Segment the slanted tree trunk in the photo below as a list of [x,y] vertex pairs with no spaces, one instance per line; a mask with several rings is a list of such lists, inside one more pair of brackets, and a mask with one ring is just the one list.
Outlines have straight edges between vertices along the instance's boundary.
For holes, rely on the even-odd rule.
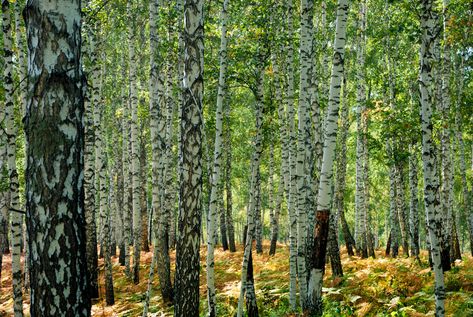
[[422,34],[420,53],[420,77],[419,82],[422,125],[422,152],[424,183],[424,200],[426,212],[427,227],[430,240],[430,248],[434,274],[435,278],[435,292],[436,316],[441,317],[445,315],[445,296],[444,275],[442,266],[441,249],[440,240],[443,227],[441,213],[439,203],[439,178],[437,170],[436,152],[435,145],[432,134],[433,126],[432,122],[433,108],[431,103],[433,91],[432,86],[434,87],[432,80],[432,66],[437,60],[435,43],[438,32],[438,15],[435,11],[433,0],[421,0],[420,18]]
[[199,316],[199,274],[200,262],[199,253],[200,239],[202,191],[202,103],[203,83],[203,0],[184,0],[184,18],[186,22],[183,31],[185,56],[184,61],[183,100],[181,112],[181,154],[179,170],[180,178],[179,208],[176,253],[175,298],[175,316]]
[[[81,34],[80,36],[81,12],[80,1],[51,0],[47,2],[39,1],[29,1],[24,12],[27,28],[29,56],[41,56],[45,58],[28,58],[28,94],[30,98],[25,119],[25,130],[27,143],[26,196],[27,225],[29,233],[30,267],[30,312],[31,316],[57,316],[61,315],[90,317],[90,296],[88,292],[88,274],[86,257],[85,221],[83,197],[83,155],[84,129],[83,125],[84,93],[84,79],[80,62]],[[51,177],[44,178],[45,170]]]
[[346,30],[348,10],[348,0],[338,0],[337,13],[334,47],[333,63],[330,86],[329,101],[329,106],[327,110],[327,114],[324,137],[324,146],[319,188],[318,193],[318,197],[316,219],[317,221],[314,232],[314,249],[312,255],[312,259],[309,286],[309,299],[310,303],[306,312],[310,315],[322,315],[322,285],[325,266],[328,234],[329,228],[330,205],[332,196],[331,182],[332,182],[334,160],[338,122],[338,114],[340,103],[340,93],[341,85],[344,69],[344,59],[346,36]]
[[[223,104],[225,96],[226,87],[227,47],[227,31],[226,27],[227,21],[227,16],[228,0],[224,0],[221,12],[220,20],[221,24],[221,31],[219,59],[220,66],[217,97],[216,119],[214,150],[214,159],[211,180],[211,187],[210,200],[207,224],[207,257],[206,261],[207,267],[207,285],[208,307],[208,317],[217,317],[216,292],[215,288],[214,251],[216,240],[216,220],[219,206],[218,201],[224,198],[218,197],[221,177],[223,130]],[[222,239],[227,233],[222,232]],[[226,222],[223,219],[223,224]]]
[[5,106],[5,129],[7,145],[7,160],[9,180],[10,201],[9,208],[11,219],[12,264],[12,278],[14,306],[14,313],[15,317],[23,315],[22,282],[21,257],[22,227],[22,216],[20,211],[19,190],[19,182],[16,164],[16,154],[17,128],[15,124],[14,103],[13,70],[13,54],[11,18],[13,10],[10,9],[10,2],[7,0],[2,0],[2,6],[3,22],[2,26],[3,30],[4,58],[5,63],[4,68]]

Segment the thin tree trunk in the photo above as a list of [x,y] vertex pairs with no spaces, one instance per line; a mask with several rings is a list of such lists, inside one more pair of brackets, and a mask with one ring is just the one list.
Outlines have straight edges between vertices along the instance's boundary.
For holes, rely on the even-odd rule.
[[142,251],[146,252],[150,251],[149,245],[148,228],[147,187],[147,176],[148,172],[147,155],[146,145],[147,141],[146,137],[144,134],[144,128],[142,124],[140,136],[139,159],[140,173],[139,177],[140,179],[140,198],[141,220],[141,247]]
[[300,301],[303,311],[308,307],[307,288],[307,274],[308,276],[306,261],[307,243],[308,209],[313,207],[307,205],[307,200],[309,196],[309,185],[311,181],[311,176],[309,170],[309,162],[311,138],[311,120],[309,115],[309,111],[311,104],[311,85],[313,66],[312,44],[313,40],[313,0],[301,0],[300,55],[300,90],[298,113],[297,148],[297,153],[295,158],[295,183],[297,190],[297,199],[296,203],[297,217],[297,268],[300,293]]
[[226,204],[226,224],[228,236],[229,248],[230,252],[236,252],[235,237],[235,232],[233,218],[232,190],[231,176],[232,172],[232,157],[231,134],[230,105],[228,104],[225,110],[226,123],[225,144],[226,159],[225,168],[225,182]]
[[262,239],[263,239],[262,235],[263,231],[263,221],[262,216],[261,201],[262,197],[261,196],[261,173],[259,169],[257,172],[256,188],[254,189],[256,190],[255,195],[256,202],[255,213],[255,237],[256,243],[255,247],[257,254],[262,254],[263,252]]
[[367,231],[367,226],[366,222],[367,214],[366,192],[365,189],[366,185],[365,166],[368,163],[364,160],[367,158],[364,140],[366,131],[365,127],[366,105],[367,102],[366,97],[365,62],[365,56],[366,38],[365,34],[367,14],[366,1],[361,1],[360,6],[359,35],[357,49],[357,131],[356,154],[356,186],[355,205],[356,209],[355,214],[355,237],[358,253],[363,258],[368,258]]
[[396,199],[397,195],[397,188],[395,178],[395,173],[396,173],[394,164],[393,159],[392,140],[387,140],[386,142],[387,154],[391,161],[389,166],[390,198],[389,216],[390,230],[389,239],[390,251],[387,247],[386,255],[389,255],[390,253],[393,258],[397,258],[399,247],[399,224],[397,212],[397,203]]
[[9,208],[11,216],[11,231],[12,253],[12,278],[14,305],[14,313],[15,317],[23,315],[22,282],[21,257],[22,227],[22,216],[20,212],[19,189],[19,182],[16,164],[16,145],[18,129],[15,124],[14,105],[13,68],[13,53],[11,20],[12,12],[10,8],[10,2],[7,0],[3,0],[2,4],[3,22],[2,26],[3,30],[4,58],[5,63],[4,68],[5,110],[5,129],[7,145],[7,160],[9,180],[10,201]]
[[132,185],[132,202],[133,224],[133,250],[134,254],[133,261],[133,280],[134,284],[139,284],[139,273],[141,242],[141,223],[140,188],[139,148],[138,131],[138,103],[136,83],[137,79],[136,72],[136,67],[134,23],[134,17],[132,11],[133,0],[127,0],[127,15],[129,19],[128,28],[128,36],[129,70],[129,87],[130,91],[129,106],[131,113],[130,129],[131,131],[131,163]]
[[409,168],[409,176],[410,198],[410,231],[411,251],[411,255],[418,258],[420,254],[419,237],[419,233],[418,200],[418,186],[417,163],[417,154],[415,144],[410,147]]
[[[207,257],[206,261],[207,267],[207,285],[208,307],[208,317],[217,317],[216,292],[215,288],[214,251],[216,240],[216,221],[218,210],[218,200],[223,198],[218,198],[221,175],[223,132],[223,104],[225,96],[226,87],[227,47],[227,28],[226,30],[227,16],[228,0],[224,0],[220,15],[221,25],[221,31],[219,59],[220,66],[217,97],[215,137],[214,148],[214,159],[211,180],[211,187],[210,200],[207,224]],[[222,240],[224,234],[222,232]]]
[[[262,150],[263,133],[262,129],[263,121],[263,66],[261,62],[258,74],[256,94],[256,134],[254,138],[253,145],[254,149],[251,162],[251,174],[249,200],[248,205],[247,228],[244,243],[244,251],[241,275],[241,282],[239,299],[238,304],[237,317],[243,317],[243,301],[245,293],[248,291],[248,273],[250,269],[250,260],[252,249],[252,244],[255,234],[255,222],[257,206],[257,189],[258,175],[262,153],[263,149]],[[252,302],[251,293],[249,298],[247,294],[247,303],[252,303],[256,304],[256,300]]]
[[346,30],[348,11],[348,0],[338,0],[337,13],[334,47],[333,63],[330,86],[329,100],[324,137],[324,145],[323,156],[318,195],[317,210],[316,217],[317,221],[314,232],[314,249],[312,255],[312,259],[309,286],[309,296],[310,304],[306,312],[313,315],[322,315],[322,284],[325,267],[330,210],[332,192],[331,188],[338,123],[338,115],[340,103],[340,91],[344,68],[344,59],[346,36]]
[[95,198],[97,191],[95,187],[95,158],[94,154],[95,148],[95,136],[96,132],[94,114],[96,112],[94,109],[97,105],[99,96],[98,87],[99,66],[97,59],[95,32],[91,24],[88,34],[87,53],[91,63],[90,90],[88,89],[85,101],[84,126],[85,130],[84,171],[84,194],[86,222],[86,237],[87,259],[89,275],[89,293],[91,298],[99,298],[98,287],[98,267],[97,244],[97,234]]
[[296,149],[295,144],[296,144],[294,115],[294,64],[293,31],[293,0],[288,0],[285,7],[286,11],[286,16],[283,20],[287,20],[287,27],[285,31],[285,35],[287,43],[283,54],[287,56],[286,63],[287,80],[286,89],[285,101],[287,112],[287,121],[288,131],[286,136],[287,140],[287,145],[286,149],[288,157],[287,159],[288,169],[285,180],[286,191],[288,199],[287,203],[288,207],[289,221],[289,241],[290,254],[289,258],[290,268],[289,301],[291,310],[295,311],[297,307],[296,296],[297,284],[297,237],[296,196],[295,170],[296,164],[295,159]]
[[151,292],[151,287],[154,274],[154,264],[156,264],[160,287],[164,302],[169,303],[173,301],[173,289],[171,280],[170,261],[168,246],[168,237],[166,231],[166,223],[165,210],[163,207],[164,199],[163,190],[164,164],[162,156],[164,152],[165,134],[165,130],[163,94],[163,83],[162,79],[159,75],[161,68],[159,50],[159,39],[157,31],[159,4],[158,0],[154,0],[149,3],[150,23],[150,79],[149,83],[150,95],[150,131],[152,152],[152,167],[151,171],[152,193],[153,226],[154,230],[153,247],[153,257],[149,275],[148,289],[145,304],[144,313],[148,311],[149,299]]
[[184,18],[186,22],[183,31],[185,56],[184,62],[183,97],[181,113],[181,154],[179,170],[180,180],[179,208],[176,253],[175,300],[174,316],[199,316],[199,276],[200,260],[199,253],[200,239],[202,192],[202,128],[203,124],[202,111],[203,76],[203,0],[184,0]]
[[[340,253],[338,241],[339,219],[340,215],[344,213],[344,196],[346,184],[347,154],[347,149],[346,142],[348,133],[349,125],[347,101],[347,90],[346,79],[344,75],[343,82],[343,98],[340,109],[340,123],[339,132],[337,138],[338,152],[340,155],[336,165],[337,170],[335,188],[334,206],[333,209],[335,209],[331,216],[330,221],[328,247],[327,251],[329,254],[332,271],[332,275],[340,277],[343,276],[343,270],[340,257]],[[349,256],[354,255],[350,245],[351,253],[348,250]],[[349,244],[347,242],[347,250]]]
[[401,231],[401,235],[403,247],[403,252],[404,256],[409,257],[409,230],[408,221],[407,210],[405,202],[405,191],[403,178],[404,174],[404,170],[401,162],[397,162],[394,167],[395,173],[396,199],[398,215],[397,219],[400,225]]
[[[84,129],[83,125],[84,89],[83,85],[84,81],[80,59],[81,35],[80,37],[81,10],[80,1],[53,0],[46,2],[29,0],[24,12],[27,28],[29,56],[44,56],[44,58],[29,58],[28,73],[28,94],[30,98],[25,119],[26,141],[28,145],[26,176],[26,205],[30,255],[29,260],[31,281],[30,312],[31,316],[51,316],[62,315],[84,317],[90,316],[91,305],[88,290],[88,274],[86,256],[85,223],[83,196],[83,155]],[[56,177],[44,178],[44,171],[49,171]]]
[[422,0],[420,14],[422,34],[422,39],[420,53],[420,81],[419,79],[422,126],[422,151],[424,182],[424,200],[426,212],[427,227],[430,240],[430,247],[435,279],[435,288],[436,316],[441,317],[445,315],[445,295],[444,276],[442,266],[440,239],[442,232],[442,219],[439,207],[439,179],[437,171],[436,152],[432,133],[433,127],[432,120],[433,108],[431,103],[432,97],[432,65],[439,59],[435,52],[435,38],[438,33],[437,25],[438,19],[438,15],[434,10],[434,0]]

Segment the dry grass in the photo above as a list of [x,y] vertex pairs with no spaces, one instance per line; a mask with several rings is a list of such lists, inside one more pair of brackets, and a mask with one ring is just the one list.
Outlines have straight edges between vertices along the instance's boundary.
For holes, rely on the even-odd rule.
[[[433,276],[429,268],[425,253],[421,255],[422,263],[418,263],[412,259],[401,258],[395,259],[385,258],[381,252],[377,252],[377,259],[361,259],[357,257],[349,258],[342,249],[342,260],[345,276],[341,278],[332,278],[329,264],[325,275],[324,288],[326,303],[326,316],[431,316],[434,309],[433,284]],[[269,245],[266,241],[264,245],[265,254],[260,255],[254,254],[254,271],[259,307],[261,316],[297,316],[288,312],[289,251],[287,246],[279,245],[276,256],[272,257],[268,256]],[[123,267],[119,266],[117,258],[113,258],[114,283],[116,304],[110,308],[106,306],[104,300],[104,286],[103,260],[99,261],[100,271],[101,299],[93,305],[92,316],[141,316],[142,304],[147,285],[147,279],[152,253],[141,253],[140,283],[136,285],[126,278]],[[240,246],[236,253],[224,252],[220,249],[215,251],[217,296],[219,316],[233,316],[235,312],[239,293],[240,271],[243,251]],[[473,258],[466,256],[464,261],[457,263],[454,269],[446,274],[447,298],[447,308],[448,316],[473,316]],[[0,316],[12,316],[11,265],[11,256],[5,256],[3,262],[0,301]],[[162,302],[159,292],[157,277],[153,283],[153,290],[150,311],[151,316],[172,316],[172,309]],[[205,247],[201,247],[201,309],[203,314],[206,304]],[[27,317],[29,299],[26,294],[24,309]],[[171,255],[172,263],[175,259],[174,251]]]

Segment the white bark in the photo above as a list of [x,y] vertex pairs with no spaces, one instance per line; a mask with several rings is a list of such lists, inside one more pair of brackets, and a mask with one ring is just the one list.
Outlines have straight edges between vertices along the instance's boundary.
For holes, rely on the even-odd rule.
[[217,97],[215,138],[214,147],[214,160],[212,174],[211,184],[210,203],[208,217],[207,234],[208,238],[207,243],[207,257],[206,261],[207,267],[207,280],[208,310],[208,316],[212,317],[217,316],[216,294],[215,293],[214,250],[216,242],[216,221],[217,215],[219,186],[221,177],[223,129],[223,105],[225,94],[225,80],[226,76],[227,56],[227,10],[229,0],[224,0],[220,16],[221,24],[221,33],[219,58],[220,66],[219,76]]
[[11,19],[12,13],[11,6],[8,0],[3,0],[2,4],[3,22],[2,26],[3,30],[4,56],[4,77],[5,99],[5,122],[7,145],[7,161],[10,186],[9,185],[10,195],[11,233],[12,251],[12,276],[14,307],[14,313],[15,317],[23,315],[22,282],[21,257],[22,221],[22,216],[20,212],[19,189],[19,182],[16,164],[16,142],[18,130],[15,124],[14,106],[13,75],[13,53]]
[[424,200],[426,212],[427,227],[429,235],[432,260],[435,278],[435,288],[436,316],[441,317],[445,315],[445,295],[444,277],[441,260],[440,238],[442,233],[442,219],[439,207],[439,181],[435,151],[435,146],[432,134],[433,127],[432,120],[433,111],[432,102],[433,91],[432,66],[438,59],[435,52],[435,45],[438,29],[437,24],[438,20],[438,16],[434,8],[434,0],[421,0],[421,20],[422,38],[420,54],[420,77],[419,84],[420,88],[422,125],[422,153],[424,180]]
[[309,287],[310,313],[317,315],[322,315],[322,281],[324,270],[329,224],[329,220],[332,192],[331,188],[338,123],[338,116],[340,101],[340,92],[344,68],[344,59],[346,36],[346,30],[348,11],[348,0],[338,0],[333,62],[330,86],[329,99],[329,106],[327,111],[326,124],[324,134],[324,143],[322,164],[318,194],[317,211],[316,217],[317,223],[314,232],[314,250],[311,268]]

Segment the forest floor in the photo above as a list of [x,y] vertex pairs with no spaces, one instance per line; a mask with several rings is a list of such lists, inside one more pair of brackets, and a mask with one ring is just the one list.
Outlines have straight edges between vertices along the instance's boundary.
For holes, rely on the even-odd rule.
[[[324,280],[325,316],[434,316],[433,275],[428,265],[426,251],[421,255],[421,264],[411,258],[407,259],[402,257],[396,259],[386,258],[381,250],[377,251],[377,259],[361,259],[357,257],[349,258],[342,249],[343,278],[332,278],[329,264]],[[289,247],[279,244],[275,257],[268,256],[269,244],[264,243],[265,253],[261,255],[254,254],[253,258],[256,289],[260,316],[297,316],[289,313],[288,291],[289,271]],[[143,252],[141,256],[140,283],[135,285],[125,277],[124,268],[119,266],[117,258],[113,258],[115,297],[115,306],[107,307],[102,299],[93,305],[92,316],[141,316],[143,302],[147,286],[147,280],[152,254]],[[219,316],[235,316],[239,291],[242,250],[239,246],[237,253],[224,252],[217,248],[215,258],[217,297]],[[445,274],[445,280],[447,293],[446,308],[448,316],[473,316],[473,260],[471,256],[464,255],[463,261],[458,261],[453,269]],[[12,308],[13,304],[11,285],[11,257],[6,255],[3,261],[0,294],[0,316],[13,316]],[[150,316],[172,316],[172,308],[164,305],[159,294],[159,287],[157,277],[154,282],[150,308]],[[201,316],[205,316],[206,296],[205,259],[206,247],[201,248]],[[104,263],[100,259],[100,294],[104,298]],[[25,295],[24,314],[28,316],[29,297]],[[175,259],[174,251],[171,256],[172,264]]]

